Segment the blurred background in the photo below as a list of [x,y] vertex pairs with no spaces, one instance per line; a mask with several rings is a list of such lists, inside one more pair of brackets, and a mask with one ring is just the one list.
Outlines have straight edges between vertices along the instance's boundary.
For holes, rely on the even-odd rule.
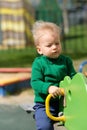
[[[33,44],[33,40],[31,31],[33,23],[37,20],[41,20],[53,22],[60,26],[62,30],[61,37],[61,41],[63,49],[63,54],[68,55],[72,58],[75,68],[78,72],[80,64],[84,61],[87,63],[87,0],[0,0],[0,112],[0,121],[1,123],[0,128],[6,130],[7,130],[7,128],[12,130],[16,128],[20,129],[20,127],[24,129],[29,126],[30,127],[34,126],[32,119],[32,114],[30,117],[30,126],[27,120],[26,114],[23,115],[23,111],[19,108],[14,109],[14,107],[7,107],[2,105],[5,104],[24,104],[22,105],[29,104],[33,104],[33,100],[34,96],[33,91],[34,90],[30,89],[30,85],[31,71],[32,63],[37,54],[36,50]],[[16,121],[19,119],[24,119],[23,121],[19,123]],[[85,65],[84,72],[86,71],[87,73],[87,65]],[[21,90],[27,90],[22,92],[21,94]],[[29,116],[28,114],[28,118],[29,120]],[[8,72],[9,69],[9,74]],[[13,125],[12,123],[13,120]]]
[[[73,60],[77,70],[77,67],[78,69],[80,63],[85,60],[86,60],[87,50],[87,0],[0,0],[0,67],[31,67],[32,63],[34,59],[37,55],[35,48],[33,45],[33,40],[31,32],[31,30],[33,23],[37,20],[41,20],[53,22],[57,24],[62,28],[62,32],[61,37],[62,37],[61,41],[63,49],[63,53],[67,55],[70,55]],[[79,59],[79,63],[77,62]]]

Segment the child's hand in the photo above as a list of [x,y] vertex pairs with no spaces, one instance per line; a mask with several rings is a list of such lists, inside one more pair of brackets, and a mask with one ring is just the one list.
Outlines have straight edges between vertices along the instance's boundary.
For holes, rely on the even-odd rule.
[[61,95],[61,89],[55,86],[50,86],[48,90],[49,94],[53,94],[52,95],[54,98],[60,95]]

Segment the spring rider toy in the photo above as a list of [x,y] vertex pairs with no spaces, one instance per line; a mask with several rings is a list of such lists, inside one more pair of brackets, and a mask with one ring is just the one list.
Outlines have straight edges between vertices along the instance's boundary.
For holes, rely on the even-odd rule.
[[[87,130],[87,101],[86,102],[87,98],[87,79],[82,73],[78,72],[73,78],[72,80],[70,77],[66,76],[63,81],[60,82],[61,94],[59,97],[60,103],[60,113],[62,110],[63,114],[63,115],[58,117],[54,117],[50,112],[49,109],[50,105],[49,105],[50,103],[50,99],[53,97],[51,96],[53,95],[49,94],[46,100],[46,112],[49,118],[51,118],[53,120],[60,122],[62,122],[67,130]],[[65,99],[65,104],[63,103],[64,101]]]

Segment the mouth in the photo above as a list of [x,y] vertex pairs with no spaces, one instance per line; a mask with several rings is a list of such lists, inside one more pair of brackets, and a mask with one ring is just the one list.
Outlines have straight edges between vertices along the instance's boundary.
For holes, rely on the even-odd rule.
[[54,50],[53,54],[57,54],[59,52],[55,51]]
[[56,51],[51,54],[55,57],[56,56],[58,56],[58,52]]

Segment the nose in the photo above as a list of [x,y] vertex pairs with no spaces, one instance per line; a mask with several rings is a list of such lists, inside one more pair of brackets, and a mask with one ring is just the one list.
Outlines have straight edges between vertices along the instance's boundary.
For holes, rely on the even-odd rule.
[[54,43],[52,47],[54,49],[56,49],[57,47]]

